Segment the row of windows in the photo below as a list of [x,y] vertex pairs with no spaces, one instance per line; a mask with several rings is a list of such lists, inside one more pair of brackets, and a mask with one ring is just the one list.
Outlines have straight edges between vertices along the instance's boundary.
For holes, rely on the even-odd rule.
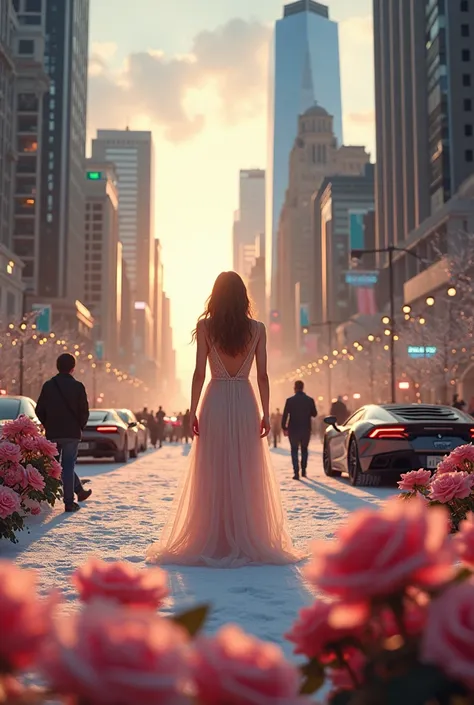
[[102,210],[102,204],[98,203],[90,204],[91,203],[86,203],[86,211],[88,211],[92,210],[97,212],[101,212]]

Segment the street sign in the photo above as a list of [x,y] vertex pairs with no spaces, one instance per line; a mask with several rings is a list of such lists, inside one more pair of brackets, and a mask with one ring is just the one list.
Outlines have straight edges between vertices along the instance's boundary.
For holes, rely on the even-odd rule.
[[104,345],[103,341],[96,341],[95,346],[95,355],[98,361],[102,361],[104,356]]
[[48,334],[51,332],[52,309],[51,305],[39,304],[32,304],[32,312],[38,312],[35,320],[36,326],[37,331],[41,333]]
[[102,172],[98,171],[88,171],[87,174],[87,179],[90,180],[101,180],[102,178]]
[[408,356],[413,359],[426,358],[431,358],[435,356],[437,352],[437,347],[433,346],[417,346],[409,345],[407,348]]
[[348,270],[345,274],[345,280],[346,284],[356,287],[371,287],[376,285],[378,280],[378,272],[376,271]]

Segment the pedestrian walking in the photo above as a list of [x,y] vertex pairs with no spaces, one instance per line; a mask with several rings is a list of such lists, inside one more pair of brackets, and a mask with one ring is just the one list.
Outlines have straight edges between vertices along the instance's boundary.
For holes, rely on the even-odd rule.
[[81,508],[75,501],[74,494],[80,503],[86,500],[92,495],[92,490],[85,490],[75,470],[79,444],[82,437],[82,432],[86,425],[89,417],[89,407],[85,386],[74,378],[76,359],[74,355],[67,353],[62,353],[57,360],[57,366],[58,374],[51,379],[44,383],[36,407],[36,414],[43,425],[48,439],[56,444],[58,448],[58,458],[62,468],[62,475],[65,512],[75,512]]
[[304,389],[304,383],[301,381],[296,381],[294,387],[295,394],[287,400],[284,408],[282,420],[282,426],[285,436],[289,437],[291,449],[291,454],[294,473],[293,479],[299,480],[300,467],[299,454],[301,448],[301,473],[302,477],[307,477],[308,452],[308,448],[311,436],[312,423],[312,419],[317,417],[317,411],[314,399],[305,394]]
[[464,411],[466,407],[466,404],[464,400],[459,399],[459,395],[457,393],[453,395],[453,398],[452,407],[458,410]]
[[156,418],[158,439],[159,448],[162,448],[165,432],[165,420],[166,414],[162,407],[163,406],[159,406],[158,413],[157,411]]
[[187,445],[192,437],[190,421],[190,411],[188,408],[182,418],[182,437]]
[[330,415],[335,417],[337,425],[342,426],[347,420],[349,416],[348,408],[344,402],[342,396],[338,396],[336,401],[332,403],[330,410]]
[[273,442],[273,446],[276,448],[281,440],[282,420],[282,415],[279,408],[277,408],[275,413],[272,414],[270,419],[271,425]]
[[151,412],[147,423],[148,428],[150,437],[150,442],[155,450],[159,439],[158,422],[154,412]]

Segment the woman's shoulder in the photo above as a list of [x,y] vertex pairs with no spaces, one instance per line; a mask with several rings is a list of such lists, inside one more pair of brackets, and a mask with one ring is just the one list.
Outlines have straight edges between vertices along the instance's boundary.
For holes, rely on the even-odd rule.
[[253,324],[255,328],[256,333],[260,335],[266,331],[265,324],[261,321],[254,319],[253,320]]

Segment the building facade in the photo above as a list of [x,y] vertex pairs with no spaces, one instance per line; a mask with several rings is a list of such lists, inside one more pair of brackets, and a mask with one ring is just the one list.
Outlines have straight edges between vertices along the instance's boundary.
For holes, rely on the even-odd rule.
[[133,295],[128,276],[127,263],[123,256],[121,243],[119,243],[119,256],[121,259],[121,312],[119,342],[119,355],[120,363],[129,370],[131,374],[136,374],[136,369],[133,346],[134,332],[134,304]]
[[[234,220],[233,239],[233,269],[237,272],[247,281],[257,256],[264,256],[265,210],[265,170],[253,169],[251,170],[241,170],[239,176],[239,209]],[[256,242],[259,247],[260,253],[256,253]]]
[[377,168],[376,185],[377,243],[380,248],[400,244],[433,212],[442,207],[474,170],[474,51],[472,45],[474,30],[474,3],[465,0],[420,2],[416,0],[374,0],[375,91],[376,105]]
[[299,117],[297,134],[289,160],[289,183],[279,223],[277,240],[278,252],[278,264],[276,282],[276,309],[280,312],[284,338],[288,353],[294,350],[299,315],[296,300],[296,285],[299,284],[299,306],[306,311],[310,309],[314,280],[321,277],[321,269],[314,269],[316,243],[312,227],[312,197],[319,189],[325,177],[333,175],[363,175],[370,158],[364,147],[339,146],[333,127],[333,118],[322,106],[314,105]]
[[63,310],[69,305],[71,309],[71,322],[74,317],[75,302],[84,300],[84,172],[85,160],[89,14],[89,0],[48,0],[48,2],[25,3],[19,20],[27,24],[36,24],[44,16],[46,34],[45,55],[45,69],[49,79],[49,88],[43,106],[41,176],[39,246],[39,265],[35,297],[41,299],[59,299]]
[[12,198],[16,149],[15,148],[15,83],[15,43],[18,26],[18,20],[11,0],[6,0],[0,4],[0,154],[0,243],[5,247],[11,247],[11,234],[13,218],[13,202]]
[[[12,243],[15,252],[24,261],[23,276],[25,288],[28,294],[33,294],[38,290],[40,258],[40,241],[42,181],[41,176],[44,151],[44,97],[49,88],[49,80],[44,68],[46,20],[45,12],[33,16],[27,13],[28,5],[25,0],[17,0],[18,13],[22,22],[18,28],[16,44],[16,85],[15,98],[16,106],[15,124],[17,159],[15,167],[14,204]],[[26,24],[25,18],[34,17],[37,24]]]
[[162,329],[163,311],[163,275],[162,250],[160,241],[155,238],[154,245],[154,283],[153,306],[153,322],[154,326],[153,330],[154,350],[153,354],[157,365],[158,383],[160,387],[162,377],[163,343],[163,333]]
[[[374,244],[371,240],[374,236],[373,228],[364,228],[364,222],[369,223],[368,214],[374,210],[374,165],[368,164],[364,176],[333,176],[324,180],[313,202],[314,214],[315,272],[312,314],[313,322],[319,324],[338,324],[346,321],[354,315],[370,315],[376,312],[375,290],[373,284],[358,286],[349,275],[352,267],[351,256],[351,249],[373,249]],[[373,270],[376,261],[369,259],[364,260],[364,269]]]
[[104,358],[108,360],[116,360],[118,349],[121,313],[121,270],[119,264],[118,213],[118,196],[116,178],[114,165],[87,159],[86,163],[85,178],[85,210],[84,214],[85,246],[85,268],[84,301],[94,317],[94,334],[96,342],[100,342]]
[[342,110],[339,53],[338,24],[329,19],[329,12],[326,6],[312,0],[301,0],[284,6],[284,17],[276,22],[270,62],[270,74],[268,128],[267,189],[266,208],[266,246],[265,251],[267,274],[267,296],[271,294],[274,303],[278,261],[277,256],[277,237],[278,225],[288,183],[288,161],[298,130],[298,117],[317,102],[325,107],[334,118],[334,131],[339,144],[343,143],[342,124]]
[[136,301],[145,302],[151,308],[153,304],[154,278],[153,270],[155,253],[154,246],[153,203],[154,189],[153,144],[151,132],[124,130],[99,130],[92,144],[92,157],[97,160],[111,162],[116,165],[119,196],[119,234],[123,247],[123,252],[127,265],[128,276]]

